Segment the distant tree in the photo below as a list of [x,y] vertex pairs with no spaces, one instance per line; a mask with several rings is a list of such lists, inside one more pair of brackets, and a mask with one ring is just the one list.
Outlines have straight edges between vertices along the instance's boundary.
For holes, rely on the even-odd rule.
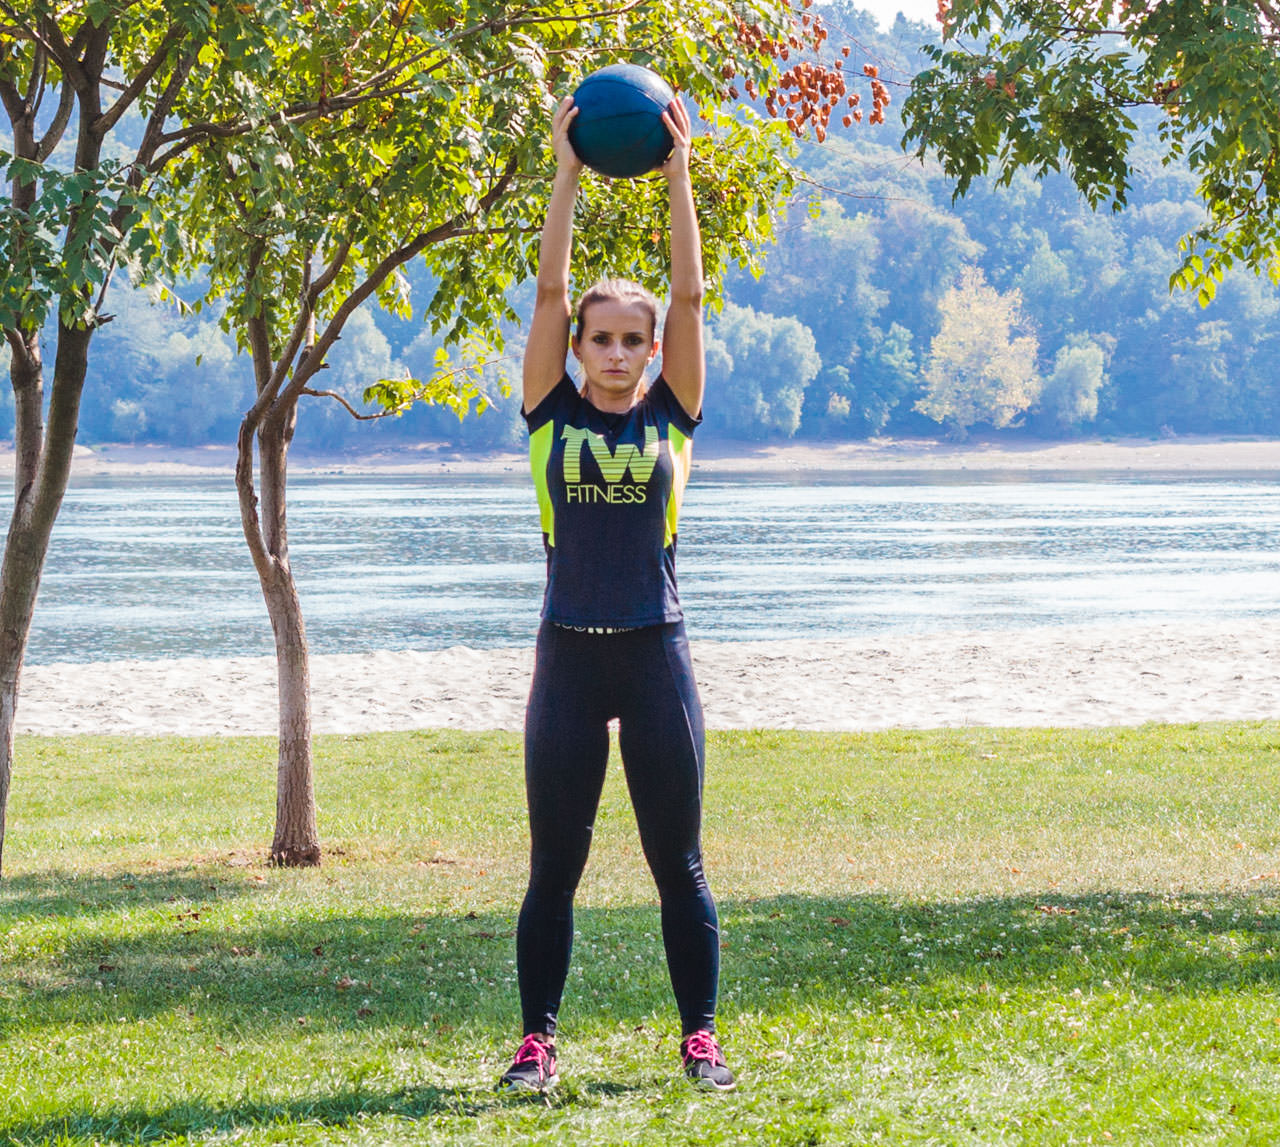
[[851,373],[864,345],[873,341],[876,319],[890,299],[887,291],[872,282],[880,258],[879,223],[872,215],[847,215],[836,200],[821,200],[815,207],[816,215],[796,209],[784,242],[767,252],[767,273],[754,283],[741,274],[733,278],[731,290],[736,301],[765,313],[795,315],[811,330],[825,364],[846,367]]
[[800,425],[805,391],[823,366],[811,331],[796,319],[758,312],[751,308],[726,304],[709,329],[708,383],[724,399],[714,424],[730,435],[749,440],[794,436]]
[[1044,379],[1039,398],[1038,409],[1042,421],[1058,432],[1074,432],[1094,420],[1098,412],[1098,393],[1106,381],[1107,350],[1089,336],[1073,336],[1056,354],[1052,370]]
[[960,218],[924,202],[895,201],[888,204],[883,215],[872,227],[878,243],[876,263],[868,269],[872,281],[893,298],[884,313],[901,329],[916,333],[922,348],[937,330],[938,304],[964,266],[975,263],[982,254],[983,246],[973,238]]
[[932,341],[924,375],[926,390],[915,409],[945,426],[952,437],[963,438],[975,423],[987,423],[999,429],[1010,425],[1035,402],[1041,385],[1036,371],[1037,339],[1032,335],[1015,333],[1026,325],[1017,290],[1002,295],[987,285],[980,270],[967,267],[961,274],[959,284],[946,293],[940,305],[942,317],[940,329]]
[[800,430],[806,437],[825,438],[846,438],[854,436],[858,423],[854,413],[855,388],[848,368],[842,365],[824,365],[818,375],[806,389],[801,410]]
[[1064,168],[1091,205],[1127,203],[1134,177],[1132,155],[1141,109],[1151,107],[1159,118],[1159,157],[1165,164],[1188,165],[1209,212],[1182,240],[1183,261],[1172,282],[1196,290],[1201,303],[1210,302],[1227,269],[1238,264],[1280,281],[1280,120],[1280,4],[1267,0],[941,0],[943,45],[925,47],[934,64],[915,75],[904,110],[905,140],[921,154],[935,154],[963,196],[979,176],[991,171],[1006,186],[1023,169],[1039,177]]
[[99,374],[98,385],[86,389],[81,408],[79,440],[94,443],[108,441],[159,442],[188,445],[228,439],[238,424],[240,413],[253,397],[233,340],[220,330],[215,313],[182,316],[175,307],[153,304],[148,290],[134,289],[126,283],[111,287],[104,306],[116,317],[96,336],[99,361],[110,366]]
[[853,383],[853,413],[857,424],[865,434],[879,434],[886,428],[901,403],[918,390],[920,381],[917,361],[910,331],[895,321],[865,355]]

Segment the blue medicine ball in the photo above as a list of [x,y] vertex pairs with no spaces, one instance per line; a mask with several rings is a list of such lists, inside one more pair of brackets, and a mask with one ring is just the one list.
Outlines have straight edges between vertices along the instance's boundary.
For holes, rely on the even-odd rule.
[[635,177],[660,167],[671,153],[674,141],[661,119],[662,114],[676,97],[674,91],[660,76],[645,67],[620,62],[587,75],[574,93],[577,115],[571,122],[568,135],[575,152],[585,165],[606,176],[618,178]]

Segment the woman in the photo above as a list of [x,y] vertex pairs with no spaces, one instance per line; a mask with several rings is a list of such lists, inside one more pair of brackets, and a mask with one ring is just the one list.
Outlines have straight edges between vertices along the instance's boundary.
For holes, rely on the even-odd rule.
[[[679,507],[690,464],[691,436],[700,419],[704,385],[700,238],[689,174],[691,120],[678,99],[663,116],[675,146],[661,170],[669,185],[671,220],[671,298],[660,344],[656,336],[657,301],[636,284],[614,280],[598,284],[583,294],[570,338],[570,260],[573,208],[582,166],[567,137],[576,110],[569,96],[554,116],[553,141],[558,167],[542,235],[536,300],[523,367],[523,402],[548,563],[548,577],[526,724],[525,765],[532,842],[530,881],[518,922],[517,955],[525,1038],[498,1087],[542,1091],[557,1081],[554,1035],[572,944],[574,894],[587,857],[609,750],[608,721],[618,717],[621,754],[645,854],[658,886],[667,963],[682,1022],[681,1060],[686,1074],[697,1086],[726,1091],[736,1084],[714,1035],[719,955],[719,920],[703,871],[700,840],[704,745],[702,716],[676,589],[674,561]],[[580,390],[564,371],[568,348],[582,366]],[[663,373],[648,387],[644,371],[661,348]]]

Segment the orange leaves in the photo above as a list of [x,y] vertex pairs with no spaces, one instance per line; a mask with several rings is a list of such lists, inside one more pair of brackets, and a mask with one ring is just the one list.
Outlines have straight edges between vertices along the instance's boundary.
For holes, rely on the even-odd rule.
[[994,72],[989,71],[982,76],[981,81],[989,91],[994,91],[998,86],[1007,98],[1015,98],[1017,94],[1017,88],[1016,81],[1011,78],[1002,83]]

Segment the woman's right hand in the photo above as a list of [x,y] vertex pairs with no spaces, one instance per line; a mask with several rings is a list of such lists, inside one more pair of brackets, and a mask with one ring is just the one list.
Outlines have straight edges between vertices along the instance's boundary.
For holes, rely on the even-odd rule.
[[573,119],[578,113],[572,96],[567,96],[562,99],[553,117],[552,134],[553,149],[557,159],[558,169],[569,174],[576,175],[581,171],[583,165],[568,138],[568,129]]

